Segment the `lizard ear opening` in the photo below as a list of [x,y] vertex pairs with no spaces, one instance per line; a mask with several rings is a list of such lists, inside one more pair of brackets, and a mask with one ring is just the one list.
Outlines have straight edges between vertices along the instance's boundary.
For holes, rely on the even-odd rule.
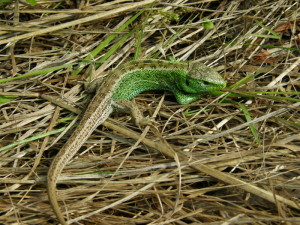
[[207,81],[203,80],[202,82],[204,86],[208,86],[212,84],[211,83]]

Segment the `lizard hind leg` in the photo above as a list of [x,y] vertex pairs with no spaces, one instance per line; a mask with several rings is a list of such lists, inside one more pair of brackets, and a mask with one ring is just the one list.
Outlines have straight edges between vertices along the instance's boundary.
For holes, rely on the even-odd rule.
[[154,119],[150,117],[144,117],[142,113],[138,107],[134,102],[127,100],[117,100],[113,102],[113,107],[118,110],[122,112],[130,113],[131,114],[135,124],[141,129],[146,126],[149,125],[153,125],[154,121]]
[[95,79],[91,82],[85,82],[84,84],[85,92],[89,94],[95,94],[97,90],[103,82],[105,80],[102,78],[99,78]]

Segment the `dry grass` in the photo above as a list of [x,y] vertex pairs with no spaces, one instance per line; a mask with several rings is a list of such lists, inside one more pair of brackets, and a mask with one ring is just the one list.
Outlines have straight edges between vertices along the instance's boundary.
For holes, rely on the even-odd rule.
[[[102,2],[98,0],[82,1],[77,5],[72,1],[54,1],[39,0],[37,6],[31,7],[23,1],[13,1],[1,9],[0,35],[1,113],[0,133],[1,137],[1,171],[0,224],[54,224],[56,220],[47,199],[45,178],[49,165],[72,131],[70,121],[74,119],[75,114],[39,97],[38,92],[54,97],[81,110],[86,103],[86,93],[81,90],[83,81],[104,76],[114,67],[133,58],[164,58],[171,56],[180,61],[201,61],[216,68],[228,82],[228,88],[217,97],[208,96],[188,106],[179,106],[168,92],[150,92],[141,94],[134,99],[145,115],[155,116],[156,127],[140,131],[126,114],[114,113],[109,121],[98,128],[62,172],[58,187],[59,204],[70,220],[83,224],[293,224],[300,223],[299,187],[300,167],[300,128],[299,101],[300,83],[299,74],[300,14],[298,1],[286,0],[265,0],[225,1],[219,0],[183,1],[158,1],[145,8],[152,0],[135,2],[121,1]],[[205,17],[214,23],[214,29],[206,29],[201,25]],[[141,15],[131,19],[143,9]]]

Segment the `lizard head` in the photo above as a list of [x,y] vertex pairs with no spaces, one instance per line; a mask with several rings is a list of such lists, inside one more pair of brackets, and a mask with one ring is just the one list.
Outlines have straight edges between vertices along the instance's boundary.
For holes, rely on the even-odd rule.
[[186,92],[195,94],[209,92],[221,89],[225,87],[226,86],[226,82],[225,81],[217,71],[207,66],[202,63],[197,62],[195,63],[190,63],[189,66],[188,72],[185,78],[183,78],[179,79],[179,86]]

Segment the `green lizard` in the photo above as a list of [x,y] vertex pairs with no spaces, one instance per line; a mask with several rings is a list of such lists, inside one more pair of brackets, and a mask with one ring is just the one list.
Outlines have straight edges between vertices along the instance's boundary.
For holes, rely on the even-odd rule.
[[149,90],[167,90],[173,93],[180,104],[188,104],[200,98],[203,93],[208,93],[225,87],[226,83],[220,75],[213,69],[208,67],[201,63],[194,63],[172,62],[162,60],[146,59],[127,62],[121,65],[111,72],[105,80],[100,84],[94,97],[90,103],[80,123],[71,136],[53,160],[48,173],[47,180],[47,185],[49,200],[59,222],[64,225],[67,224],[64,218],[57,201],[56,189],[56,185],[58,178],[64,167],[80,148],[95,129],[109,117],[114,108],[119,108],[118,104],[131,99],[141,92]]

